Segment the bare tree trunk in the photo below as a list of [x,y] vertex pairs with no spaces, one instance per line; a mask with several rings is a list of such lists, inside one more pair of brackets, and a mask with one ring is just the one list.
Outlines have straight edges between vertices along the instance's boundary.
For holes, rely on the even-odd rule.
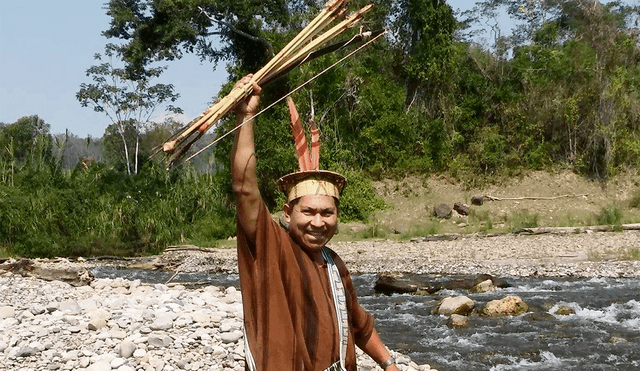
[[126,139],[124,133],[124,129],[121,127],[119,131],[120,131],[120,135],[123,143],[125,156],[126,163],[128,175],[131,175],[131,171],[130,164],[128,147],[126,141]]
[[139,144],[139,134],[136,134],[136,139],[135,158],[135,168],[134,173],[137,174],[138,172],[138,162]]

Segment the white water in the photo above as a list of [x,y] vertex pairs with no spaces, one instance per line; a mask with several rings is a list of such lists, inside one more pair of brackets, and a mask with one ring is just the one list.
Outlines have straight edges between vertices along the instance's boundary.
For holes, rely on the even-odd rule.
[[[527,278],[506,278],[514,287],[483,294],[470,294],[466,292],[448,291],[429,296],[396,295],[388,296],[376,294],[373,290],[376,275],[354,275],[353,279],[362,305],[373,315],[382,338],[390,348],[407,354],[419,364],[427,363],[441,371],[472,371],[476,370],[507,371],[512,370],[561,371],[640,371],[640,279],[591,279],[587,280]],[[470,329],[451,329],[446,326],[447,318],[430,312],[441,298],[450,295],[466,295],[480,304],[509,295],[518,295],[529,305],[532,311],[545,316],[536,318],[531,313],[516,317],[495,319],[472,316]],[[209,276],[200,274],[194,276],[178,275],[174,281],[197,281],[222,286],[238,285],[238,275],[223,275]],[[568,316],[554,316],[558,306],[570,306],[576,313]],[[155,277],[161,281],[170,278],[166,277]],[[109,275],[109,272],[102,272],[95,275]],[[111,272],[120,276],[127,273]],[[144,280],[138,273],[136,278]]]

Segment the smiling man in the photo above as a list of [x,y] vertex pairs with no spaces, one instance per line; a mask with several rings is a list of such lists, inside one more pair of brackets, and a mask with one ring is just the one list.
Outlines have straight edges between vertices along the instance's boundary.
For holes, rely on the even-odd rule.
[[[307,170],[290,174],[280,179],[278,187],[286,193],[288,202],[283,209],[289,227],[287,231],[274,221],[261,198],[256,177],[256,163],[254,141],[254,124],[253,119],[237,130],[232,155],[232,183],[236,198],[238,226],[238,262],[244,311],[246,369],[263,371],[284,370],[293,371],[356,370],[355,344],[364,350],[386,371],[397,370],[395,362],[381,341],[374,327],[372,317],[359,305],[349,273],[342,260],[326,246],[336,232],[338,224],[340,194],[347,181],[340,174],[319,170]],[[261,87],[253,85],[254,93],[236,108],[238,124],[254,116],[258,109]],[[238,82],[235,86],[242,86],[250,81],[251,74]]]

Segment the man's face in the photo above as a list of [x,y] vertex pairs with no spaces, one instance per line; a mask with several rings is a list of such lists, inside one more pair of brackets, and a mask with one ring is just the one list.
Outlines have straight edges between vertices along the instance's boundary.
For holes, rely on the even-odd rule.
[[315,252],[320,250],[332,238],[336,231],[338,223],[338,210],[334,198],[330,196],[320,195],[307,195],[300,198],[296,204],[291,208],[289,204],[285,205],[283,210],[285,215],[285,219],[289,225],[289,232],[292,237],[303,249],[307,249]]

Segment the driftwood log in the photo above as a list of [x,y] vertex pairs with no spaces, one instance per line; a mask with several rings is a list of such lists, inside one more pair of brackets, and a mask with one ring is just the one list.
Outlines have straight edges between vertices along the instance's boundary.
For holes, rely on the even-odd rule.
[[65,282],[73,286],[82,286],[90,284],[95,278],[91,272],[85,268],[74,267],[60,268],[52,268],[29,259],[22,259],[15,261],[10,261],[0,264],[0,269],[4,270],[27,277],[34,277],[48,281],[60,281]]
[[553,200],[563,198],[572,198],[585,197],[589,194],[582,194],[578,195],[574,194],[567,194],[564,195],[548,197],[526,196],[522,197],[504,198],[500,198],[489,195],[484,195],[483,198],[484,200],[493,201],[506,201],[529,200]]
[[545,227],[525,228],[503,233],[476,234],[465,236],[457,233],[447,234],[432,235],[410,239],[413,242],[446,241],[456,240],[460,238],[468,237],[486,238],[504,236],[509,234],[524,235],[538,235],[549,234],[562,235],[593,232],[612,232],[618,230],[627,231],[640,230],[640,223],[634,224],[624,224],[621,226],[613,226],[609,225],[599,226],[567,227]]

